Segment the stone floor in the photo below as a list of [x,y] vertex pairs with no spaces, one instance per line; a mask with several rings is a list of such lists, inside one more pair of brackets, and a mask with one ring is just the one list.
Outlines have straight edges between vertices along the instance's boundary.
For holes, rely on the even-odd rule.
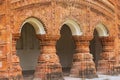
[[[99,78],[89,79],[87,79],[75,78],[67,76],[64,77],[65,80],[120,80],[120,75],[118,76],[111,76],[103,75],[99,75]],[[34,76],[28,76],[24,77],[24,80],[32,80],[32,77]]]
[[[64,79],[67,80],[120,80],[120,75],[114,76],[102,75],[98,75],[98,78],[90,79],[86,79],[82,78],[84,79],[79,78],[75,78],[67,76],[70,75],[68,73],[64,73]],[[24,80],[33,80],[33,75],[34,71],[26,71],[22,73],[24,74]]]

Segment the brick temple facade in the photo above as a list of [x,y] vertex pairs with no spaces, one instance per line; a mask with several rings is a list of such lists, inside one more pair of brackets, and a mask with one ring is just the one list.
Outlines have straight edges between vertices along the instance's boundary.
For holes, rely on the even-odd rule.
[[[68,67],[70,68],[69,72],[69,76],[73,77],[88,78],[93,78],[98,77],[98,74],[112,75],[120,73],[120,16],[120,0],[0,0],[0,80],[23,80],[23,76],[22,71],[27,70],[31,70],[24,66],[30,62],[25,63],[30,56],[33,61],[32,56],[26,53],[24,55],[22,51],[28,50],[29,54],[33,48],[33,42],[38,41],[34,46],[38,44],[37,48],[40,52],[36,58],[37,62],[36,65],[33,65],[35,70],[34,74],[34,80],[64,80],[63,70],[62,67],[69,63],[65,61],[70,61],[71,65]],[[68,54],[62,54],[62,50],[66,51],[67,46],[63,48],[59,46],[63,44],[61,43],[68,45],[64,41],[60,43],[58,42],[65,33],[66,31],[62,35],[62,27],[67,27],[70,32],[71,36],[69,39],[73,40],[74,44],[73,53],[69,60],[66,59],[71,51],[70,47],[68,50]],[[28,38],[27,38],[26,34],[36,37]],[[29,49],[26,47],[25,43],[29,41],[28,45]],[[25,58],[20,56],[29,55]],[[32,28],[28,30],[29,26],[32,26]],[[31,34],[32,29],[35,34]],[[57,41],[59,45],[58,45],[57,49],[56,48]],[[64,60],[63,57],[67,57]],[[31,30],[28,34],[27,32]],[[18,48],[15,47],[18,45]],[[66,41],[67,42],[70,40]]]

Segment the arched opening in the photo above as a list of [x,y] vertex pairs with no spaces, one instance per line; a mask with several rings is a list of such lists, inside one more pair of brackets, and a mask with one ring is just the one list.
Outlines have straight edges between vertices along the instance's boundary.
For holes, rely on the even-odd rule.
[[40,54],[40,46],[39,41],[36,37],[35,29],[34,29],[33,25],[27,22],[27,23],[24,24],[21,30],[21,35],[18,41],[17,42],[16,46],[17,52],[18,57],[19,55],[20,60],[20,64],[22,68],[24,78],[29,76],[33,76],[37,63],[38,57]]
[[90,52],[93,56],[93,61],[95,62],[96,70],[98,66],[98,62],[100,58],[100,54],[103,52],[102,45],[101,40],[100,42],[100,37],[105,37],[109,36],[107,28],[102,24],[100,22],[96,27],[93,34],[94,37],[93,38],[90,42],[90,47],[89,45],[90,49]]
[[94,35],[93,33],[94,37],[90,42],[90,52],[93,56],[93,60],[95,63],[96,68],[97,70],[98,62],[100,57],[100,53],[102,53],[102,46],[101,42],[99,38],[99,35],[96,29],[94,31]]
[[75,46],[74,41],[72,36],[77,35],[77,36],[81,36],[83,34],[82,30],[81,30],[79,25],[76,21],[69,19],[67,19],[63,24],[60,31],[61,36],[59,40],[58,40],[56,45],[57,53],[60,59],[60,63],[61,63],[64,74],[65,75],[69,75],[71,67],[72,67],[73,57],[74,52],[75,54]]
[[60,32],[61,36],[59,40],[58,39],[56,47],[57,49],[57,53],[60,59],[60,63],[61,63],[64,74],[65,75],[69,75],[70,71],[72,65],[73,55],[75,52],[75,47],[74,40],[72,38],[72,33],[68,25],[64,24],[62,27]]
[[40,43],[38,39],[37,40],[36,35],[41,35],[39,34],[43,35],[41,34],[46,34],[45,30],[42,23],[36,18],[32,17],[31,18],[27,18],[23,23],[21,26],[21,28],[19,32],[20,34],[21,32],[21,35],[18,41],[17,42],[16,46],[17,54],[20,59],[20,64],[22,68],[24,78],[26,79],[27,77],[27,80],[29,79],[31,80],[33,77],[33,75],[35,71],[35,69],[37,65],[38,56],[40,55]]

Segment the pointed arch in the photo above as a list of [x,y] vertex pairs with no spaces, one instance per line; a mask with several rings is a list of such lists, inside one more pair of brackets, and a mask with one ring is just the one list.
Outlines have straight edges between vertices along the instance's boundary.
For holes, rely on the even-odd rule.
[[64,24],[68,25],[68,26],[70,29],[72,33],[72,35],[82,35],[83,33],[81,29],[80,28],[80,27],[77,22],[76,22],[73,20],[70,19],[66,20],[63,24],[64,26]]
[[22,28],[25,23],[29,23],[34,27],[36,34],[46,34],[45,30],[42,23],[37,19],[32,17],[27,19],[26,19],[21,26],[20,33],[21,33]]
[[107,28],[104,24],[100,23],[98,23],[95,28],[97,31],[100,37],[101,36],[109,36],[109,32]]

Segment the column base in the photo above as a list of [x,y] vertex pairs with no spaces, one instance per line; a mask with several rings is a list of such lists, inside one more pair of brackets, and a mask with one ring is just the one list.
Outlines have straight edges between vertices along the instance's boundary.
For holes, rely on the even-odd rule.
[[70,76],[73,77],[87,78],[94,78],[98,77],[96,73],[96,70],[95,65],[92,59],[92,55],[89,53],[78,53],[74,55],[73,60],[73,64],[72,68],[70,72]]
[[14,76],[9,79],[13,80],[24,80],[22,75],[16,75],[18,76]]
[[[22,75],[18,75],[12,76],[8,73],[7,72],[3,73],[4,72],[1,73],[0,71],[1,76],[0,74],[0,80],[23,80],[23,76]],[[13,74],[15,73],[10,73]]]
[[[13,73],[18,75],[14,75],[9,78],[12,80],[24,80],[23,77],[23,75],[22,74],[18,74],[15,72]],[[12,72],[11,74],[13,74]]]
[[42,54],[40,57],[39,62],[36,68],[36,70],[34,76],[34,80],[64,80],[62,70],[62,68],[60,64],[58,58],[57,60],[57,55],[55,54]]
[[40,80],[38,79],[43,80],[65,80],[63,78],[63,74],[61,70],[61,65],[56,63],[39,63],[36,69],[35,75],[34,76],[34,80]]
[[120,67],[119,66],[115,66],[115,60],[101,60],[98,62],[98,66],[97,70],[98,74],[112,75],[115,75],[119,73],[120,71]]
[[97,72],[100,74],[111,75],[116,74],[116,71],[114,69],[116,64],[114,63],[116,63],[114,53],[112,52],[108,53],[110,52],[103,52],[102,54],[101,52],[100,60],[98,62]]
[[120,65],[117,65],[116,67],[115,65],[113,69],[114,71],[113,75],[119,75],[120,73]]

